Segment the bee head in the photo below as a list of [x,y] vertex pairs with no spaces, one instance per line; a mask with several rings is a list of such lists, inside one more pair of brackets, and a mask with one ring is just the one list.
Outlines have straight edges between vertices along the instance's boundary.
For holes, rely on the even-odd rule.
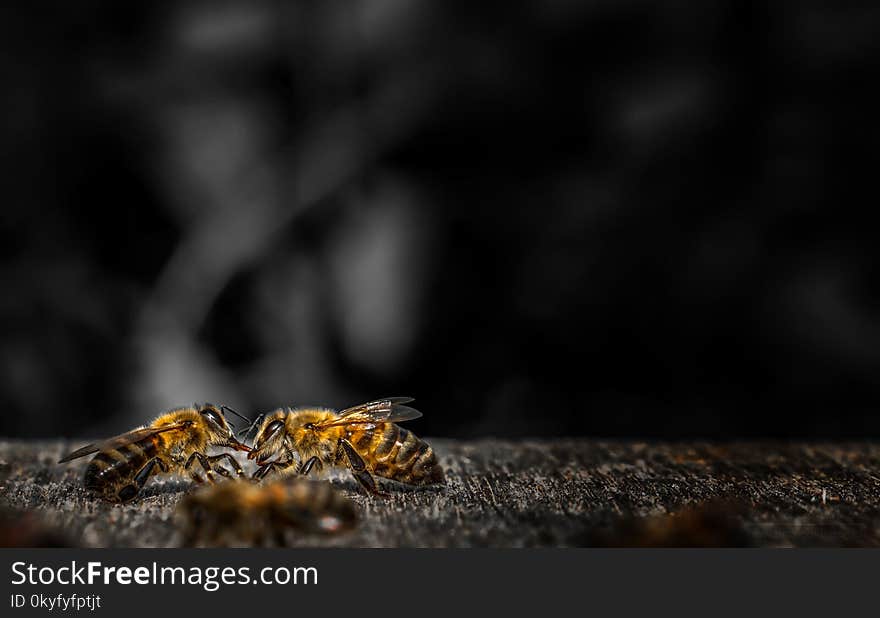
[[236,450],[250,451],[249,447],[245,446],[236,439],[232,425],[225,417],[224,410],[240,416],[237,412],[226,406],[216,406],[212,404],[205,404],[198,409],[208,435],[208,441],[210,445],[232,448]]
[[278,453],[282,451],[286,434],[285,426],[287,417],[287,413],[282,410],[278,410],[266,416],[256,434],[253,442],[254,446],[248,456],[249,459],[256,459],[257,463],[262,464]]

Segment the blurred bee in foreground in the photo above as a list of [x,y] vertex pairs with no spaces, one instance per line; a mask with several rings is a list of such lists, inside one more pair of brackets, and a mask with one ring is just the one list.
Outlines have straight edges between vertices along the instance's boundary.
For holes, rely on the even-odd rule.
[[73,547],[72,541],[66,536],[62,530],[43,521],[38,512],[34,511],[25,512],[0,506],[0,548]]
[[93,453],[97,453],[87,466],[84,476],[84,486],[110,502],[127,502],[137,496],[150,476],[159,473],[187,473],[198,482],[204,481],[193,467],[197,461],[209,481],[213,482],[215,472],[227,477],[232,475],[220,462],[226,460],[239,476],[244,475],[240,465],[228,452],[208,457],[206,451],[209,446],[224,447],[245,451],[251,450],[236,439],[231,425],[224,416],[224,410],[246,419],[226,406],[217,407],[211,403],[200,406],[178,408],[160,416],[147,427],[139,428],[97,444],[86,445],[63,458],[58,463],[64,463]]
[[[260,467],[254,474],[254,479],[262,479],[270,470],[307,475],[314,468],[326,466],[347,466],[361,485],[370,493],[379,494],[374,475],[406,484],[420,486],[445,483],[445,477],[429,444],[395,423],[419,418],[422,413],[406,405],[412,398],[394,397],[362,404],[339,412],[322,408],[279,409],[267,415],[255,435],[254,446],[247,458],[256,460]],[[255,420],[253,426],[260,423],[262,417]]]
[[289,531],[319,534],[331,534],[351,530],[357,521],[354,505],[328,483],[288,478],[261,484],[239,481],[204,487],[184,498],[177,509],[182,520],[183,546],[261,546],[273,542],[277,547],[286,545],[285,535]]

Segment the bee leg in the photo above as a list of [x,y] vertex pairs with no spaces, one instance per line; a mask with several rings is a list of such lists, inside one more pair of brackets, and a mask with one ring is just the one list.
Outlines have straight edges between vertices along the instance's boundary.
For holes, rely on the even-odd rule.
[[135,498],[153,472],[157,463],[163,472],[167,472],[168,468],[164,461],[158,458],[153,458],[142,467],[133,478],[133,483],[124,486],[116,493],[120,502],[126,502]]
[[[195,452],[189,456],[184,465],[185,470],[189,471],[195,461],[198,461],[205,473],[207,479],[210,483],[214,483],[213,471],[207,457],[203,453]],[[203,482],[200,475],[198,475],[195,471],[191,471],[191,475],[194,480],[199,483]]]
[[277,468],[284,469],[290,467],[293,463],[279,462],[273,461],[262,465],[258,469],[252,476],[252,480],[261,480],[272,470]]
[[252,480],[259,481],[263,479],[274,467],[273,463],[261,465],[252,475]]
[[318,456],[313,456],[307,460],[303,463],[299,465],[297,470],[298,474],[305,476],[308,475],[314,466],[318,461]]
[[[231,465],[238,476],[243,476],[244,473],[240,465],[230,453],[223,453],[218,455],[207,457],[208,461],[213,464],[218,461],[225,458]],[[215,464],[214,469],[225,476],[230,476],[230,475],[227,469]]]
[[220,464],[213,464],[213,471],[217,473],[226,478],[230,478],[232,475],[232,473]]
[[354,448],[348,440],[342,439],[339,444],[348,461],[348,465],[356,479],[367,492],[379,496],[388,496],[388,494],[379,490],[374,478],[366,469],[366,465],[362,457],[356,452]]

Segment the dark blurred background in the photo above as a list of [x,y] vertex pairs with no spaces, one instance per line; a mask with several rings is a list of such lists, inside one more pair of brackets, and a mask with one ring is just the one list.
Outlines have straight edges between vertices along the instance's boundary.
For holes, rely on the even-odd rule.
[[0,287],[0,436],[107,435],[130,428],[175,405],[214,400],[251,414],[281,405],[314,403],[340,407],[385,395],[413,395],[426,416],[411,427],[422,435],[573,435],[669,437],[804,436],[842,438],[880,435],[880,247],[867,210],[876,204],[880,8],[826,2],[679,2],[542,0],[497,5],[419,0],[129,3],[85,0],[43,6],[18,3],[0,8],[0,133],[3,173]]

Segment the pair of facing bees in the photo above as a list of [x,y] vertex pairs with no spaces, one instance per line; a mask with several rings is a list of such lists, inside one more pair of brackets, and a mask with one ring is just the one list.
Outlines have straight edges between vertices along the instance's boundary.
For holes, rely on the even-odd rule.
[[[406,405],[413,400],[407,397],[393,397],[370,402],[339,411],[321,408],[279,409],[252,422],[228,407],[209,404],[175,409],[157,418],[149,425],[74,451],[58,462],[63,463],[95,453],[86,469],[83,482],[87,488],[110,502],[126,502],[135,498],[153,474],[187,474],[197,482],[214,481],[215,473],[228,478],[234,474],[223,464],[228,464],[237,476],[245,476],[239,462],[228,452],[208,456],[209,446],[248,452],[248,458],[259,466],[251,477],[259,481],[271,473],[306,475],[325,466],[346,466],[363,488],[374,494],[381,494],[375,476],[409,485],[420,486],[446,483],[444,474],[430,445],[396,423],[420,417],[422,413]],[[237,440],[233,426],[226,418],[227,411],[251,423],[242,432],[246,438],[256,428],[252,447]]]

